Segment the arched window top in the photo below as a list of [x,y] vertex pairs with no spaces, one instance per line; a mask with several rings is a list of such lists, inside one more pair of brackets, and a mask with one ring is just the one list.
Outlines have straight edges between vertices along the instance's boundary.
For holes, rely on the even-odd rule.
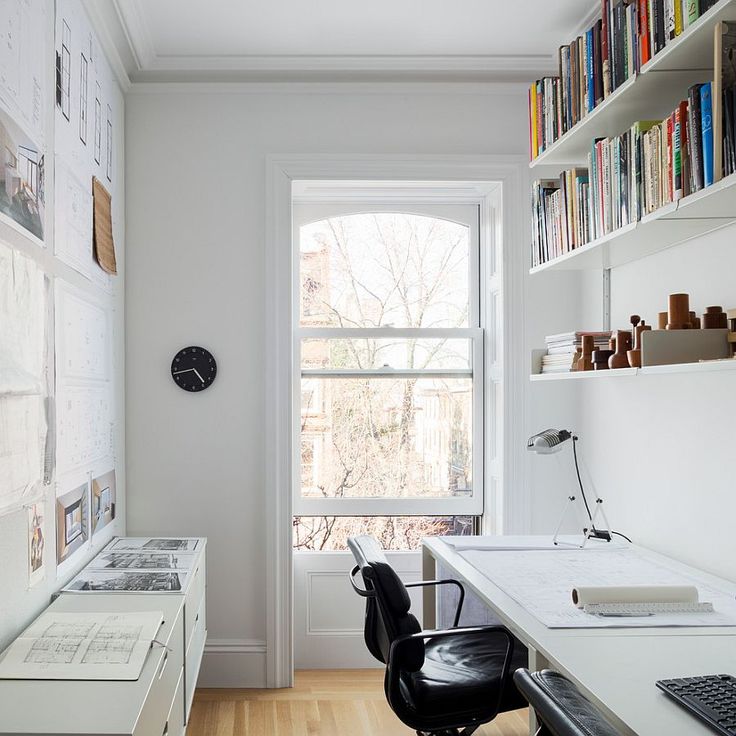
[[404,212],[369,212],[334,216],[302,225],[299,230],[300,280],[300,323],[301,327],[402,328],[454,328],[467,326],[471,298],[470,277],[471,270],[470,231],[469,225],[440,217]]

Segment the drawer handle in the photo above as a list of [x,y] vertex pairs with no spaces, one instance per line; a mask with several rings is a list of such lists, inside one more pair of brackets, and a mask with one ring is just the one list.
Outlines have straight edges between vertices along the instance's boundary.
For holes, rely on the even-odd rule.
[[164,657],[158,673],[158,679],[161,679],[166,668],[168,661],[168,650],[164,655]]
[[168,732],[169,724],[169,722],[167,721],[164,726],[163,733],[162,731],[162,736],[167,736]]
[[195,623],[198,622],[199,618],[199,613],[197,613],[197,615],[195,617]]

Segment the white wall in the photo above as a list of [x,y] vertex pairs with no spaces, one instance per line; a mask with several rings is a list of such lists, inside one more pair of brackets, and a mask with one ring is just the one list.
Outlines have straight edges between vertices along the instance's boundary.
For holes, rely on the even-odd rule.
[[[733,521],[736,516],[736,497],[731,463],[736,421],[736,378],[733,374],[701,373],[618,378],[606,381],[584,381],[579,387],[581,448],[600,494],[606,498],[611,524],[643,544],[732,579],[736,579],[733,562],[736,552]],[[707,305],[721,304],[726,309],[736,307],[734,230],[733,226],[612,271],[612,325],[626,329],[629,315],[636,312],[657,327],[657,312],[666,310],[668,293],[687,292],[691,294],[691,308],[701,315]],[[581,314],[597,313],[600,296],[598,276],[587,276]]]
[[[127,316],[128,527],[130,533],[203,534],[208,541],[208,618],[210,645],[201,684],[233,684],[232,669],[240,673],[239,685],[262,685],[265,630],[264,527],[263,355],[265,351],[264,220],[266,155],[276,153],[525,154],[527,149],[526,91],[521,87],[401,85],[313,86],[274,87],[238,86],[139,85],[127,98],[128,273]],[[184,395],[167,375],[171,357],[181,346],[200,343],[212,350],[218,361],[218,377],[212,388],[198,395]],[[553,422],[539,407],[547,399],[534,394],[530,411],[532,430]],[[537,295],[526,294],[534,317],[548,312]],[[544,329],[538,322],[525,331],[525,340],[538,344]],[[241,655],[237,668],[222,663],[228,651]]]

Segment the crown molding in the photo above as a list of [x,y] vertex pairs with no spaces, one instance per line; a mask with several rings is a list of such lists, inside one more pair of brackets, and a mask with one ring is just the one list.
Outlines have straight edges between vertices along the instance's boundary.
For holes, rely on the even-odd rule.
[[451,73],[476,72],[491,73],[535,71],[551,67],[554,58],[549,55],[520,55],[516,56],[484,55],[473,56],[467,55],[329,55],[325,56],[309,55],[221,55],[217,56],[203,55],[180,56],[176,55],[153,55],[146,69],[151,71],[262,72],[370,72]]
[[305,95],[348,94],[373,95],[407,95],[436,94],[507,95],[528,94],[528,86],[527,82],[464,82],[430,81],[414,82],[394,81],[370,82],[345,80],[340,82],[325,82],[321,81],[305,82],[292,81],[280,82],[265,82],[245,81],[237,82],[165,81],[135,82],[130,86],[129,94],[138,95],[164,95],[189,94],[228,95],[301,94]]
[[111,0],[138,71],[146,70],[153,65],[157,57],[149,27],[139,0]]
[[82,0],[84,9],[106,57],[124,93],[131,89],[131,80],[127,69],[110,28],[110,20],[105,12],[103,3],[93,0]]

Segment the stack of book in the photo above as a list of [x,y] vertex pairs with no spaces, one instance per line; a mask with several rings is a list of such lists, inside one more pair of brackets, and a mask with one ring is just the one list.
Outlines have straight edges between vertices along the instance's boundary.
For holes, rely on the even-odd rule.
[[530,155],[534,159],[615,91],[655,55],[715,4],[717,0],[601,0],[601,17],[594,25],[570,44],[559,48],[559,71],[557,77],[546,77],[532,84],[529,91]]
[[[736,168],[736,97],[734,85],[727,86],[718,95],[723,112],[714,114],[714,82],[692,85],[687,95],[665,120],[637,121],[621,135],[593,140],[587,159],[587,167],[564,171],[557,180],[537,180],[532,187],[532,266],[539,265],[634,222],[668,204],[710,185]],[[714,124],[716,115],[723,122],[720,128]],[[716,151],[722,151],[722,158],[716,157]]]
[[542,357],[541,374],[564,373],[576,370],[576,364],[582,348],[582,338],[589,335],[594,337],[595,349],[608,349],[611,331],[591,332],[586,330],[559,334],[546,337],[547,354]]

